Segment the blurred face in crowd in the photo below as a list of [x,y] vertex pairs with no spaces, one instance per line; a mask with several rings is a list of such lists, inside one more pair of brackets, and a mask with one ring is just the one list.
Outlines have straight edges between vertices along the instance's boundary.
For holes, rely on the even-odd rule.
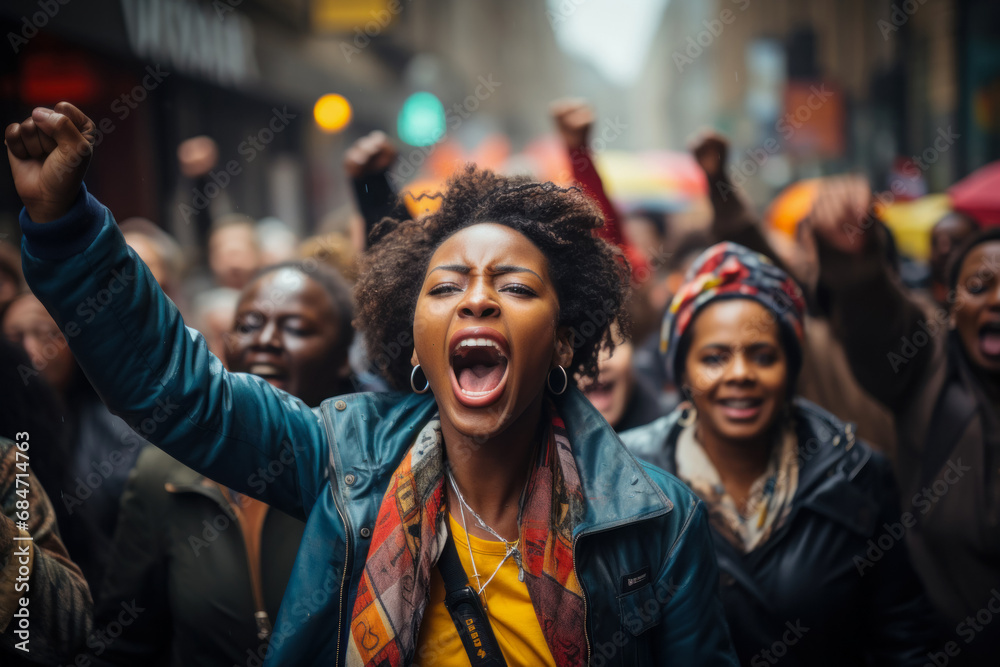
[[[578,385],[594,406],[614,428],[624,415],[634,387],[634,378],[632,366],[633,347],[630,340],[616,344],[613,353],[609,353],[608,348],[603,348],[598,360],[599,373],[595,382],[584,380],[578,381]],[[619,336],[618,329],[614,326],[612,335]]]
[[567,367],[573,355],[567,338],[557,336],[559,303],[544,254],[525,236],[504,225],[483,223],[460,230],[443,242],[430,260],[415,308],[413,364],[420,364],[434,394],[444,425],[468,436],[490,437],[504,432],[532,406],[540,409],[547,375],[556,362]]
[[956,213],[951,213],[935,224],[931,232],[931,252],[929,260],[932,280],[937,283],[944,284],[947,280],[946,276],[947,264],[952,252],[957,248],[972,234],[977,230],[976,224],[966,217]]
[[332,298],[320,284],[295,268],[283,268],[263,274],[246,287],[238,304],[233,332],[227,346],[227,363],[232,371],[252,373],[266,379],[269,383],[298,397],[310,406],[316,406],[335,393],[348,373],[347,350],[341,343],[344,335],[338,329],[340,321]]
[[961,267],[956,288],[955,306],[952,313],[952,323],[971,361],[988,372],[995,373],[1000,372],[1000,275],[1000,241],[988,241],[975,246],[965,257]]
[[147,266],[160,287],[165,289],[170,287],[169,272],[156,244],[145,235],[126,233],[125,237],[127,244],[131,247]]
[[778,326],[770,312],[757,302],[741,298],[733,298],[714,302],[705,307],[696,317],[689,330],[691,338],[685,361],[684,384],[690,393],[698,415],[699,438],[710,436],[727,441],[751,441],[766,437],[779,416],[786,399],[788,383],[788,363],[780,338]]
[[33,366],[51,386],[59,392],[65,391],[69,385],[75,369],[75,361],[63,335],[52,318],[39,301],[32,294],[25,294],[12,302],[3,317],[3,334],[10,342],[23,348],[27,354]]
[[254,228],[249,224],[230,224],[214,231],[209,242],[209,259],[211,270],[217,281],[222,286],[237,289],[243,288],[260,266],[260,254]]

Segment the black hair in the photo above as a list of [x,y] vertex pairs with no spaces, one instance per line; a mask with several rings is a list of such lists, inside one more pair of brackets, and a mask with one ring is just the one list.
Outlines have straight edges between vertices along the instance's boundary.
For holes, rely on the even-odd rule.
[[949,261],[947,274],[948,278],[948,286],[949,292],[954,292],[957,288],[962,266],[965,260],[972,250],[979,245],[989,242],[996,241],[1000,241],[1000,227],[990,227],[974,234],[967,239],[954,253]]
[[559,303],[558,327],[567,327],[573,334],[573,358],[567,372],[594,378],[597,372],[597,358],[612,322],[618,319],[624,335],[628,333],[628,320],[624,307],[629,289],[629,266],[620,250],[592,233],[605,222],[598,206],[578,188],[561,188],[552,183],[536,183],[522,177],[507,177],[470,165],[450,179],[438,211],[420,220],[383,219],[372,231],[370,248],[363,258],[359,281],[355,288],[359,329],[363,330],[375,366],[395,388],[409,388],[410,360],[413,347],[413,317],[428,263],[435,250],[454,233],[478,223],[498,223],[522,233],[544,254]]

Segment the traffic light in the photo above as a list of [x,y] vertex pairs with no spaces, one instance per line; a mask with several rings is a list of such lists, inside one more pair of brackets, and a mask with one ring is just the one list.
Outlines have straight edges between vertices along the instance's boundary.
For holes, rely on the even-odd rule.
[[415,146],[429,146],[440,140],[444,135],[446,128],[446,117],[444,108],[440,100],[430,92],[416,92],[405,101],[398,115],[397,128],[400,139],[408,144]]
[[323,131],[332,133],[340,132],[348,125],[352,117],[352,108],[346,98],[338,94],[328,94],[319,98],[314,107],[314,116],[318,125]]

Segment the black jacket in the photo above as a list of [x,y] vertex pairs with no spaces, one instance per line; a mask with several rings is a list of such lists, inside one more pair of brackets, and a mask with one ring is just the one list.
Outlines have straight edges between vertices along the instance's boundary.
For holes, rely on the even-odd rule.
[[[744,555],[713,530],[713,537],[719,564],[723,602],[740,663],[754,667],[779,663],[783,666],[925,665],[928,653],[939,649],[939,627],[910,561],[904,537],[908,520],[900,510],[890,466],[884,458],[854,437],[853,428],[801,398],[794,407],[799,441],[799,481],[788,518],[766,543]],[[677,412],[620,436],[636,456],[676,473],[675,448],[680,429]]]
[[[152,446],[143,451],[127,485],[101,597],[96,605],[94,631],[87,643],[92,665],[129,665],[191,667],[225,665],[261,665],[268,643],[258,638],[254,615],[256,609],[244,537],[234,512],[217,485]],[[261,534],[261,585],[266,610],[272,622],[276,617],[304,529],[304,523],[270,507]]]

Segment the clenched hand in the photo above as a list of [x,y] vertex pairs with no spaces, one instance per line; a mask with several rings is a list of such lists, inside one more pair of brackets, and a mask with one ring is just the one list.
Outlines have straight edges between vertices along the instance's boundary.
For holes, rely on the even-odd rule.
[[32,115],[20,123],[13,123],[5,129],[5,142],[17,192],[33,222],[44,223],[57,219],[68,211],[77,197],[92,154],[96,133],[95,124],[80,110],[68,102],[60,102],[52,109],[40,107],[33,110]]

